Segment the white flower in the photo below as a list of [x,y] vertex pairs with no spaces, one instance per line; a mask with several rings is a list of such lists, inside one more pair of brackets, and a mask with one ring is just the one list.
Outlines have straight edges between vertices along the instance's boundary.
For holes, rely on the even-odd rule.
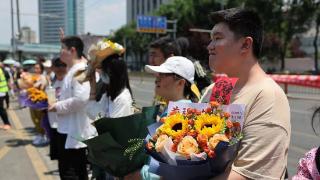
[[169,137],[166,135],[160,135],[157,140],[156,145],[155,143],[155,148],[157,152],[161,152],[164,147],[164,145],[166,141]]

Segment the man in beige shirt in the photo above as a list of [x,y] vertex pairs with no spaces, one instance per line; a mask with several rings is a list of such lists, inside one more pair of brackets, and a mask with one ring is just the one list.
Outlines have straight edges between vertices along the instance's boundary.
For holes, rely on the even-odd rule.
[[230,77],[236,77],[238,80],[234,88],[231,102],[237,104],[246,104],[244,118],[243,133],[244,137],[241,142],[237,156],[230,169],[220,176],[215,179],[233,179],[237,180],[246,179],[284,179],[286,169],[288,148],[289,146],[291,129],[290,122],[290,110],[288,101],[283,91],[273,80],[269,78],[261,68],[258,59],[260,55],[263,36],[263,29],[261,20],[255,12],[243,9],[230,9],[212,13],[211,18],[215,23],[211,33],[211,42],[208,46],[210,68],[217,73],[225,73]]

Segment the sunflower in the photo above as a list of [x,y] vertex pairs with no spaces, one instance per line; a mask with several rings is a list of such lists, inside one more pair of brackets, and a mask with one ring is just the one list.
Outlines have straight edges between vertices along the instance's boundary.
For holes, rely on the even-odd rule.
[[181,113],[177,113],[167,117],[164,123],[160,128],[160,130],[161,132],[170,136],[173,138],[175,138],[183,135],[188,132],[188,120],[184,118],[184,117]]
[[47,96],[44,91],[39,90],[35,88],[30,88],[28,89],[27,90],[28,96],[31,101],[34,102],[46,101],[47,100]]
[[199,134],[207,135],[205,136],[210,137],[217,133],[219,133],[223,128],[224,122],[222,118],[216,115],[211,115],[203,113],[201,115],[197,116],[197,120],[196,118],[195,123],[194,127]]

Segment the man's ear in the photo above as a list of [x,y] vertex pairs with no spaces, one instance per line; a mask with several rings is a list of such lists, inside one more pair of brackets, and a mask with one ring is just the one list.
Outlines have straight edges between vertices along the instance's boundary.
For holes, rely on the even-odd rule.
[[242,40],[241,49],[241,53],[247,53],[251,48],[252,50],[253,43],[253,39],[250,37],[244,37]]
[[77,53],[75,47],[71,47],[70,49],[71,53]]

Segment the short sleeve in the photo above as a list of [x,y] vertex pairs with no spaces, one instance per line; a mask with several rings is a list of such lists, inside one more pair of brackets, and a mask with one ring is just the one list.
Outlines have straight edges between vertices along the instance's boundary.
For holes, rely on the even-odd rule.
[[111,117],[113,118],[127,116],[133,114],[132,102],[132,98],[130,93],[126,88],[113,102],[112,108],[109,109],[109,117]]
[[241,141],[238,154],[232,166],[232,170],[246,177],[253,179],[281,179],[284,177],[287,161],[287,156],[290,139],[290,129],[288,129],[282,124],[290,123],[290,112],[288,104],[284,107],[278,107],[280,97],[276,97],[275,92],[271,90],[263,91],[256,97],[248,112],[243,129],[243,138]]

